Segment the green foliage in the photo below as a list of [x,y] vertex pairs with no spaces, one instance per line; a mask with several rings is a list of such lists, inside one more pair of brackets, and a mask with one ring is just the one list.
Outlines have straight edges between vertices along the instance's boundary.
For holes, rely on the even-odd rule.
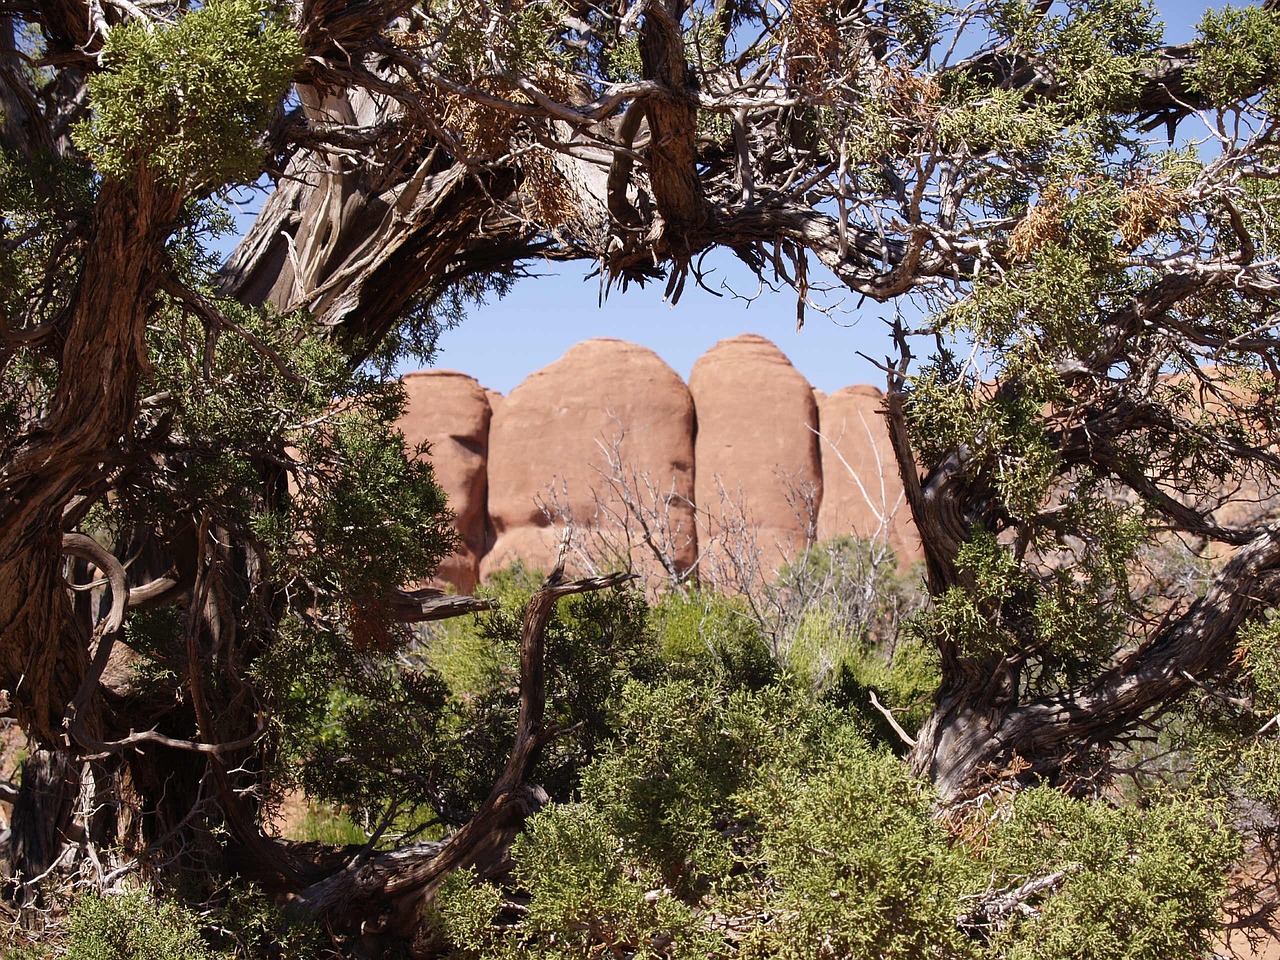
[[943,451],[960,448],[970,453],[964,472],[994,486],[1016,516],[1033,516],[1049,494],[1057,473],[1059,455],[1040,413],[1048,399],[1041,383],[1013,380],[1007,389],[994,392],[985,390],[968,375],[961,374],[953,368],[949,358],[943,357],[939,363],[925,369],[913,379],[906,409],[911,435],[926,456],[941,456]]
[[[497,610],[470,620],[453,620],[425,633],[420,643],[395,635],[387,645],[360,643],[361,634],[295,618],[283,622],[275,645],[258,661],[253,678],[276,708],[279,757],[274,771],[278,783],[301,786],[311,797],[341,804],[371,825],[398,809],[417,827],[438,817],[454,824],[483,800],[508,758],[518,711],[518,656],[524,606],[538,580],[520,569],[498,575],[482,590],[500,601]],[[654,679],[661,671],[642,596],[632,590],[580,595],[561,601],[546,630],[547,721],[565,732],[544,748],[533,776],[555,798],[569,800],[577,786],[579,773],[614,733],[618,700],[627,682]]]
[[1244,655],[1244,661],[1251,687],[1253,707],[1260,714],[1273,715],[1280,712],[1280,617],[1270,616],[1261,620],[1250,622],[1240,631],[1239,646]]
[[713,678],[727,689],[759,689],[777,680],[778,669],[759,623],[751,614],[744,600],[708,591],[683,593],[672,591],[663,596],[653,611],[654,627],[662,647],[662,655],[672,675],[698,681]]
[[717,943],[689,907],[671,895],[653,875],[646,876],[618,857],[619,839],[611,833],[605,820],[588,806],[554,806],[535,820],[512,848],[518,875],[532,893],[526,935],[534,943],[533,955],[580,957],[601,949],[628,950],[638,956],[708,956]]
[[[355,410],[332,416],[325,431],[311,431],[296,438],[302,467],[289,519],[296,534],[292,541],[301,575],[355,604],[351,616],[368,619],[374,630],[378,619],[386,616],[376,605],[387,588],[410,582],[430,570],[452,547],[456,536],[443,491],[435,484],[433,470],[420,449],[406,457],[403,434],[387,418],[372,419],[365,411]],[[300,541],[307,545],[305,554],[295,550]]]
[[495,22],[490,20],[483,8],[454,0],[437,0],[424,9],[440,25],[447,24],[440,53],[439,66],[459,79],[471,79],[493,55],[514,75],[545,76],[551,73],[567,59],[555,42],[555,33],[567,10],[558,0],[530,0],[513,8],[508,15]]
[[212,942],[236,960],[266,960],[322,957],[330,942],[319,925],[300,917],[287,915],[285,910],[258,887],[249,884],[231,886],[222,892],[222,897],[211,918],[207,935]]
[[[446,689],[433,672],[404,666],[395,657],[412,638],[388,605],[392,590],[427,577],[456,541],[449,512],[422,450],[409,450],[395,425],[404,405],[403,387],[371,370],[353,370],[340,345],[301,314],[283,316],[216,298],[206,288],[196,304],[162,299],[147,332],[152,367],[139,429],[165,456],[141,457],[121,479],[115,496],[96,505],[83,526],[121,543],[142,528],[177,543],[189,543],[199,531],[218,527],[249,543],[262,584],[240,611],[234,678],[221,674],[213,651],[204,665],[210,697],[242,696],[245,679],[272,719],[275,783],[299,785],[377,820],[391,803],[411,810],[436,801],[432,778],[439,755]],[[187,609],[175,606],[131,613],[125,628],[131,645],[146,656],[136,678],[150,694],[172,693],[188,676]]]
[[1280,747],[1272,718],[1280,714],[1280,620],[1274,614],[1249,622],[1240,631],[1237,656],[1243,661],[1243,671],[1238,683],[1228,690],[1238,703],[1248,704],[1251,709],[1242,711],[1229,702],[1216,699],[1195,713],[1190,746],[1202,776],[1227,795],[1248,800],[1264,813],[1250,818],[1253,827],[1267,833],[1280,810]]
[[1125,136],[1125,125],[1114,116],[1135,95],[1149,48],[1159,42],[1161,30],[1153,5],[1143,0],[1087,0],[1067,3],[1064,15],[1045,15],[1043,9],[1025,0],[994,4],[986,11],[991,36],[1031,59],[1059,95],[1053,98],[1027,100],[1024,90],[989,85],[972,72],[944,79],[945,108],[939,113],[938,132],[945,143],[998,145],[1008,156],[1033,155],[1072,149],[1073,138],[1112,147]]
[[[361,636],[337,627],[293,617],[283,621],[274,644],[256,662],[250,677],[263,699],[273,705],[275,752],[271,778],[279,786],[302,788],[309,797],[343,807],[372,829],[384,816],[426,810],[429,820],[440,803],[436,775],[449,746],[445,734],[447,690],[443,681],[426,665],[402,663],[396,653],[404,638],[396,637],[387,649],[356,642]],[[363,831],[334,826],[327,839],[363,839]]]
[[638,957],[707,957],[717,953],[721,945],[689,906],[671,895],[654,876],[646,875],[618,856],[619,843],[599,814],[586,805],[553,805],[537,817],[512,847],[518,879],[529,895],[529,905],[517,928],[501,930],[492,925],[503,899],[493,885],[475,883],[471,871],[461,871],[446,882],[430,911],[435,928],[460,956],[495,958],[584,958],[610,951]]
[[428,909],[428,916],[440,937],[465,956],[481,956],[492,955],[494,935],[493,923],[503,902],[502,892],[494,885],[478,883],[473,867],[453,871],[445,879]]
[[[0,271],[0,313],[12,334],[34,330],[58,317],[77,278],[95,192],[90,169],[82,159],[41,154],[25,159],[0,148]],[[11,350],[0,370],[0,453],[5,452],[27,424],[45,411],[56,382],[58,367],[48,352],[22,347],[16,339],[7,350]]]
[[345,683],[334,688],[314,737],[292,737],[294,743],[301,741],[299,780],[309,796],[341,802],[374,821],[390,808],[427,808],[436,797],[436,780],[441,759],[446,687],[433,672],[403,669],[373,656],[363,660],[363,670],[352,670],[344,676]]
[[618,42],[608,50],[605,61],[605,73],[610,80],[617,83],[632,82],[642,77],[644,70],[640,51],[638,34],[632,33]]
[[[74,254],[81,250],[79,239],[96,195],[89,166],[82,159],[41,154],[31,159],[18,157],[0,148],[0,237],[7,255],[0,262],[0,298],[7,317],[24,317],[31,326],[49,316],[45,312],[59,302],[49,294],[65,294],[73,277]],[[29,314],[33,304],[42,309],[34,315]]]
[[[279,316],[268,308],[251,309],[223,299],[212,303],[235,329],[213,334],[182,305],[173,303],[155,317],[147,336],[153,367],[151,389],[166,400],[143,419],[174,427],[187,442],[174,455],[186,461],[185,469],[167,474],[133,477],[118,505],[99,521],[124,529],[138,521],[164,529],[183,508],[210,510],[218,520],[248,532],[271,553],[281,583],[298,577],[343,604],[347,622],[362,618],[375,622],[385,590],[426,575],[452,547],[454,532],[429,464],[405,445],[394,424],[405,403],[400,383],[350,369],[341,347],[322,331],[312,329],[303,315]],[[291,492],[263,498],[264,481],[282,481],[287,472],[293,480]]]
[[782,613],[777,631],[788,671],[797,678],[809,680],[817,691],[827,687],[840,676],[848,680],[850,672],[877,671],[886,682],[897,654],[903,624],[925,601],[918,571],[900,565],[894,552],[881,540],[844,536],[816,543],[778,571],[777,582],[768,589],[778,597]]
[[885,5],[885,10],[893,19],[899,40],[911,58],[923,59],[939,38],[944,21],[950,10],[948,5],[937,0],[890,0]]
[[686,890],[725,882],[734,871],[735,847],[731,825],[737,818],[739,792],[751,785],[769,763],[784,763],[799,766],[828,759],[845,729],[862,731],[861,723],[830,704],[817,703],[796,688],[775,686],[756,691],[726,691],[681,680],[646,688],[635,685],[627,691],[619,722],[623,729],[613,747],[583,773],[582,795],[603,811],[612,829],[660,871],[665,880]]
[[699,884],[724,878],[732,867],[731,843],[711,827],[731,811],[730,798],[740,786],[747,758],[755,745],[743,739],[745,731],[728,727],[730,706],[723,692],[686,681],[675,681],[655,687],[632,685],[624,694],[619,720],[622,731],[614,747],[583,773],[582,794],[603,811],[609,826],[655,864],[669,883]]
[[[723,931],[735,930],[733,954],[743,958],[840,957],[965,960],[1044,957],[1164,960],[1202,955],[1216,920],[1225,867],[1240,851],[1220,805],[1192,794],[1170,794],[1147,806],[1117,807],[1040,787],[941,819],[933,792],[888,752],[871,744],[860,721],[789,686],[731,693],[682,681],[627,688],[616,742],[584,772],[580,802],[553,805],[535,817],[513,848],[518,883],[529,900],[523,914],[507,913],[502,892],[464,872],[448,882],[432,910],[438,934],[462,957],[587,957],[610,951],[645,956],[719,956],[728,950]],[[1038,881],[1011,910],[981,913],[1030,881]]]
[[1207,10],[1200,23],[1195,48],[1199,60],[1188,79],[1192,88],[1207,95],[1214,104],[1225,104],[1251,96],[1254,91],[1271,86],[1280,76],[1280,20],[1275,11],[1258,7],[1239,8],[1229,5],[1220,10]]
[[978,954],[956,927],[959,899],[971,872],[941,825],[932,816],[933,797],[923,784],[912,779],[898,760],[847,735],[830,763],[816,769],[780,762],[743,801],[761,836],[760,854],[766,883],[775,890],[766,902],[780,922],[758,927],[744,945],[742,956],[796,959],[825,955],[909,960],[926,955],[958,957]]
[[[632,590],[586,593],[561,600],[545,631],[547,699],[546,720],[566,732],[543,749],[534,778],[556,799],[568,799],[577,787],[579,773],[614,733],[619,699],[631,680],[654,680],[662,671],[642,594]],[[456,622],[441,629],[428,641],[423,655],[429,664],[439,664],[457,701],[450,727],[452,777],[448,791],[453,803],[466,808],[480,802],[505,762],[515,732],[519,647],[524,607],[539,580],[521,567],[498,576],[481,590],[499,599],[499,608],[468,623]]]
[[110,896],[87,893],[78,896],[72,901],[60,941],[48,945],[51,952],[3,952],[4,960],[33,960],[54,955],[72,960],[264,960],[276,957],[317,957],[329,942],[316,926],[285,916],[283,910],[253,884],[222,889],[217,902],[198,915],[167,895],[154,896],[141,890]]
[[978,657],[1002,654],[1016,645],[1016,637],[1001,620],[1001,610],[1016,595],[1025,593],[1029,588],[1029,578],[1009,549],[999,543],[993,534],[978,531],[959,550],[957,568],[963,572],[965,585],[950,587],[911,627],[919,636],[955,646],[969,656]]
[[213,960],[223,955],[214,952],[202,937],[196,917],[172,901],[154,900],[141,890],[113,897],[102,897],[92,894],[80,896],[73,903],[68,920],[66,960]]
[[905,752],[907,746],[870,701],[870,694],[874,692],[882,706],[892,711],[900,726],[910,733],[922,725],[932,708],[940,677],[936,648],[913,631],[905,633],[890,650],[874,649],[848,655],[839,664],[825,693],[834,704],[857,711],[870,729],[874,740],[888,746],[897,753]]
[[77,146],[93,157],[98,172],[109,178],[126,179],[145,166],[156,171],[173,184],[191,191],[207,191],[230,183],[255,181],[261,168],[262,151],[257,143],[301,60],[301,45],[283,10],[256,0],[211,0],[166,26],[130,21],[110,31],[103,53],[105,69],[89,81],[93,118],[76,129]]
[[1050,789],[1028,790],[1014,802],[1011,819],[995,831],[985,858],[1012,885],[1054,869],[1065,871],[1061,887],[1033,915],[1016,919],[996,941],[1004,956],[1017,960],[1049,956],[1075,960],[1137,960],[1206,955],[1224,889],[1223,871],[1240,855],[1239,840],[1228,827],[1224,808],[1191,796],[1170,796],[1146,808],[1074,801]]

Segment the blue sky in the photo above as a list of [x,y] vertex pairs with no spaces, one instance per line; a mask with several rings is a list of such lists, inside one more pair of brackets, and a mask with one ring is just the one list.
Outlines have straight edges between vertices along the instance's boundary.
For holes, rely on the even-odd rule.
[[[598,279],[584,281],[589,264],[548,264],[533,269],[542,276],[519,283],[506,297],[476,309],[460,327],[444,334],[436,367],[469,373],[487,387],[506,393],[534,371],[558,359],[570,346],[589,337],[606,336],[629,340],[652,348],[686,379],[695,360],[718,340],[744,333],[757,333],[771,338],[814,385],[828,393],[852,383],[883,385],[883,375],[858,353],[882,359],[890,347],[885,321],[894,307],[850,297],[834,319],[809,311],[804,328],[796,331],[794,292],[765,290],[750,304],[727,294],[719,299],[689,283],[675,308],[663,302],[661,284],[611,294],[601,308]],[[1156,4],[1166,24],[1166,42],[1188,41],[1207,5],[1181,0]],[[741,294],[754,295],[758,285],[726,251],[707,260],[717,268],[708,285],[716,288],[724,281]]]
[[[548,264],[538,270],[544,276],[520,282],[506,297],[476,309],[461,326],[442,335],[436,367],[466,372],[488,387],[506,393],[532,372],[556,360],[575,343],[593,337],[616,337],[651,347],[686,379],[695,360],[718,340],[744,333],[757,333],[774,340],[814,385],[829,392],[850,383],[882,382],[883,376],[857,353],[862,350],[882,360],[889,344],[883,317],[892,316],[892,308],[867,301],[862,310],[853,310],[857,297],[849,297],[848,312],[836,313],[832,319],[810,310],[803,330],[796,331],[796,295],[789,290],[764,290],[750,303],[727,292],[718,298],[689,282],[678,306],[663,303],[661,283],[611,293],[601,308],[599,279],[584,280],[590,264]],[[716,266],[706,283],[715,290],[723,281],[740,295],[755,297],[759,283],[726,252],[706,262]]]

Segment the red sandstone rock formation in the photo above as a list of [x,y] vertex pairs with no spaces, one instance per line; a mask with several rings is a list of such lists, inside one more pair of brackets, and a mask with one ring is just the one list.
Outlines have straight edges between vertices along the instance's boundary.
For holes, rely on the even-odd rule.
[[688,389],[675,372],[649,349],[615,339],[593,339],[574,346],[557,362],[537,372],[513,390],[495,410],[490,432],[489,513],[495,539],[480,568],[483,577],[520,559],[533,568],[551,569],[561,536],[544,513],[544,506],[557,516],[557,524],[569,520],[576,529],[568,566],[577,573],[590,573],[594,565],[615,566],[617,557],[607,555],[630,528],[632,566],[651,580],[662,577],[650,552],[641,544],[642,532],[607,477],[615,473],[615,455],[644,508],[669,513],[675,563],[687,569],[697,557],[693,508],[693,405]]
[[430,457],[438,482],[448,495],[461,539],[457,552],[442,563],[437,573],[437,580],[454,585],[461,593],[470,593],[478,582],[480,559],[486,551],[486,504],[487,482],[486,465],[489,453],[490,404],[484,388],[471,377],[457,372],[432,370],[408,374],[403,381],[408,399],[405,413],[399,424],[410,446],[426,441],[431,444]]
[[911,562],[923,556],[903,493],[881,409],[884,394],[873,386],[851,386],[818,399],[823,485],[823,497],[818,519],[818,538],[824,539],[851,534],[889,544],[901,560]]
[[804,547],[813,533],[822,494],[822,473],[819,457],[817,410],[812,387],[771,341],[751,333],[719,342],[695,363],[688,383],[699,417],[696,444],[696,503],[709,529],[711,548],[703,562],[705,576],[729,588],[750,589],[754,586],[733,561],[752,545],[742,540],[741,518],[745,515],[759,558],[759,575],[767,577]]
[[[530,376],[506,398],[460,374],[434,370],[405,378],[411,404],[401,425],[410,441],[430,440],[438,476],[457,515],[464,546],[442,566],[438,577],[469,593],[478,579],[517,560],[549,570],[557,554],[559,533],[543,509],[577,526],[570,566],[582,574],[598,567],[616,568],[629,540],[632,563],[652,584],[667,578],[644,543],[645,532],[608,478],[622,479],[649,515],[650,532],[661,538],[679,570],[687,570],[698,558],[696,523],[703,523],[702,542],[712,547],[697,569],[709,584],[749,590],[805,546],[811,534],[821,539],[847,534],[886,537],[900,559],[910,561],[921,556],[879,411],[882,393],[872,387],[849,387],[828,396],[812,388],[775,346],[763,337],[748,335],[720,342],[695,364],[688,389],[668,365],[646,348],[608,338],[575,345],[560,361]],[[733,569],[733,557],[757,561],[755,570]],[[695,483],[695,400],[697,406]]]

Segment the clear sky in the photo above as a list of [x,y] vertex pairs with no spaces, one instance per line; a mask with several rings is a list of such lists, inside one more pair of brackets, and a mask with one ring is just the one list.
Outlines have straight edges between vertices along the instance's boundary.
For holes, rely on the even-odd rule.
[[[663,303],[661,283],[612,293],[601,306],[599,279],[584,280],[592,265],[548,263],[529,267],[538,277],[520,282],[506,297],[475,309],[464,323],[443,335],[435,366],[469,373],[487,387],[506,393],[533,372],[555,361],[572,345],[590,337],[607,336],[629,340],[653,349],[686,379],[695,360],[719,340],[744,333],[758,333],[773,340],[815,387],[830,392],[853,383],[883,384],[883,374],[859,352],[881,360],[890,348],[885,320],[895,308],[849,295],[832,317],[810,310],[803,329],[796,331],[796,295],[789,290],[763,290],[750,303],[727,292],[719,299],[689,282],[678,306]],[[1193,0],[1156,0],[1166,26],[1166,43],[1188,41],[1207,4]],[[756,296],[758,283],[726,250],[708,257],[705,265],[714,268],[707,285],[718,290],[723,282],[743,296]]]
[[[861,310],[853,310],[858,298],[852,294],[833,319],[809,309],[803,329],[796,331],[796,294],[788,289],[775,291],[765,288],[751,303],[726,291],[720,299],[689,282],[677,306],[663,303],[661,283],[611,293],[601,308],[599,279],[584,280],[589,264],[548,264],[537,271],[546,275],[521,282],[505,297],[474,310],[459,327],[442,335],[436,367],[466,372],[491,389],[507,393],[532,372],[556,360],[572,345],[590,337],[617,337],[653,348],[686,380],[694,361],[717,341],[744,333],[757,333],[774,340],[816,387],[829,392],[851,383],[882,382],[883,377],[872,364],[857,355],[860,350],[882,360],[888,345],[887,328],[880,318],[891,316],[893,307],[867,301]],[[715,259],[717,271],[706,279],[714,290],[724,281],[739,295],[755,297],[760,284],[727,252]]]

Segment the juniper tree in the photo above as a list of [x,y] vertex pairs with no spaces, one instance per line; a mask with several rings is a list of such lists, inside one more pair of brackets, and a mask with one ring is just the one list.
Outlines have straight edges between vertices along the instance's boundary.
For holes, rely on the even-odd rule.
[[[27,869],[50,863],[66,803],[36,796],[67,781],[97,797],[89,835],[111,837],[127,821],[141,842],[190,854],[190,825],[228,821],[251,868],[327,910],[348,901],[355,868],[306,861],[256,828],[252,804],[275,721],[317,691],[281,682],[304,665],[370,679],[370,658],[399,649],[405,621],[432,615],[433,598],[404,590],[449,548],[443,503],[426,467],[406,457],[392,428],[398,392],[379,372],[398,351],[428,347],[434,329],[468,296],[504,287],[532,257],[592,261],[610,290],[658,280],[675,301],[717,247],[796,290],[799,322],[814,286],[829,282],[878,304],[910,303],[894,323],[885,414],[926,562],[932,609],[915,630],[938,654],[941,684],[907,759],[947,800],[973,795],[994,775],[1075,786],[1104,751],[1191,692],[1231,682],[1249,662],[1240,638],[1265,634],[1280,582],[1280,532],[1264,509],[1275,469],[1275,137],[1272,84],[1280,67],[1280,21],[1267,6],[1207,14],[1193,43],[1166,46],[1155,13],[1137,0],[943,5],[917,0],[859,4],[796,2],[475,3],[21,2],[0,2],[0,241],[0,690],[39,749],[23,781],[12,856]],[[406,904],[466,862],[456,847],[374,859],[362,896],[394,887]],[[229,185],[271,183],[257,220],[225,265],[202,253]],[[395,677],[393,695],[429,715],[440,702],[435,679]],[[1198,582],[1151,569],[1155,554],[1205,561]],[[465,835],[503,848],[512,824],[489,819]],[[157,669],[120,671],[124,649]]]

